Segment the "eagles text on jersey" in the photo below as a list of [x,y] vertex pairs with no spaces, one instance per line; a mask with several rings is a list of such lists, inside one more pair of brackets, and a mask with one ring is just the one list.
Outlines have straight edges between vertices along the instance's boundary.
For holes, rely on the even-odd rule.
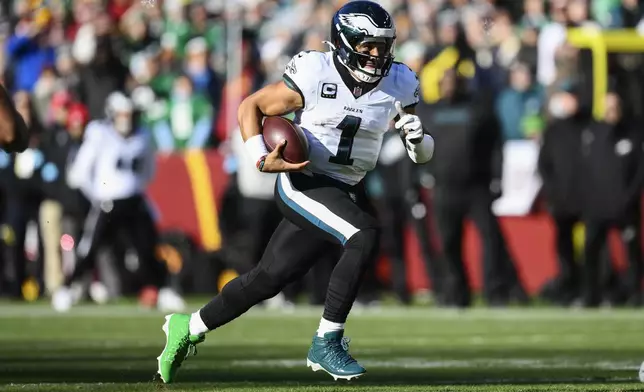
[[325,175],[351,185],[358,183],[376,164],[385,132],[389,129],[389,122],[396,117],[395,101],[400,101],[405,108],[417,104],[419,99],[419,83],[415,73],[404,64],[394,63],[388,75],[381,80],[375,88],[365,93],[350,91],[344,82],[334,63],[332,52],[322,52],[310,51],[300,53],[294,57],[285,68],[284,79],[288,86],[301,94],[304,104],[303,109],[296,114],[296,120],[307,135],[310,147],[310,163],[309,168],[312,172]]

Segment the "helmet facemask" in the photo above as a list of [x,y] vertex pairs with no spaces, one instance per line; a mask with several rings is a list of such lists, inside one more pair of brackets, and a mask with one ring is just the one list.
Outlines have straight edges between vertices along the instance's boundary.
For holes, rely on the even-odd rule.
[[[345,35],[340,33],[343,42],[336,43],[340,53],[342,62],[351,72],[354,77],[359,80],[366,83],[375,83],[383,77],[387,76],[393,62],[394,57],[393,53],[395,46],[395,38],[381,37],[357,36],[346,39]],[[371,54],[377,47],[377,57]]]
[[[354,47],[354,51],[349,56],[355,58],[351,63],[355,64],[356,69],[354,71],[357,77],[364,82],[372,83],[387,75],[392,64],[394,57],[393,53],[395,45],[395,38],[386,38],[366,37]],[[371,54],[377,50],[377,57]]]
[[[349,70],[355,78],[362,82],[371,83],[375,83],[383,77],[387,76],[393,62],[396,37],[394,33],[391,37],[383,36],[374,36],[365,34],[361,32],[357,33],[344,29],[337,25],[336,29],[335,39],[333,43],[341,61]],[[377,48],[377,57],[373,54]]]

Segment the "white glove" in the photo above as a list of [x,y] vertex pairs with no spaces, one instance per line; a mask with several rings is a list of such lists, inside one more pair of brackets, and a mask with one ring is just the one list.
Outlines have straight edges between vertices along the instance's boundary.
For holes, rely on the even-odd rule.
[[422,124],[419,117],[414,114],[410,114],[405,112],[400,101],[395,101],[395,107],[400,117],[400,119],[395,123],[395,127],[397,130],[401,130],[405,132],[406,141],[412,144],[417,144],[423,141],[424,135]]

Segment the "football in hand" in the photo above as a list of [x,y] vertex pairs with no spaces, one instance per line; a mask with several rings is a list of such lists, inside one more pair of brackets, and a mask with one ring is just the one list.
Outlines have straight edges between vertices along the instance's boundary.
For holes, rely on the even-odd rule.
[[295,164],[304,162],[308,160],[309,150],[308,141],[303,131],[299,126],[288,119],[278,116],[265,117],[263,125],[263,137],[267,148],[269,152],[274,150],[277,145],[284,139],[287,143],[283,151],[283,159],[287,162]]

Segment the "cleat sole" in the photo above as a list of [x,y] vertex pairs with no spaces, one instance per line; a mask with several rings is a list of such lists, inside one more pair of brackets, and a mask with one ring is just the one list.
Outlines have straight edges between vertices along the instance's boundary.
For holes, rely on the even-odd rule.
[[152,382],[155,383],[165,383],[162,378],[160,374],[158,373],[156,373],[153,377]]
[[163,378],[161,374],[161,358],[166,349],[168,344],[169,332],[169,321],[172,315],[168,315],[166,316],[165,317],[165,322],[162,327],[162,330],[166,336],[166,343],[162,352],[157,358],[158,366],[157,374],[155,376],[155,380],[158,376],[158,380],[159,380],[164,383],[168,383]]
[[311,368],[312,371],[317,372],[321,370],[325,372],[333,377],[334,381],[336,381],[340,379],[349,381],[355,379],[356,379],[363,375],[364,373],[352,375],[337,375],[329,372],[325,369],[320,364],[313,362],[309,359],[307,357],[307,367]]

